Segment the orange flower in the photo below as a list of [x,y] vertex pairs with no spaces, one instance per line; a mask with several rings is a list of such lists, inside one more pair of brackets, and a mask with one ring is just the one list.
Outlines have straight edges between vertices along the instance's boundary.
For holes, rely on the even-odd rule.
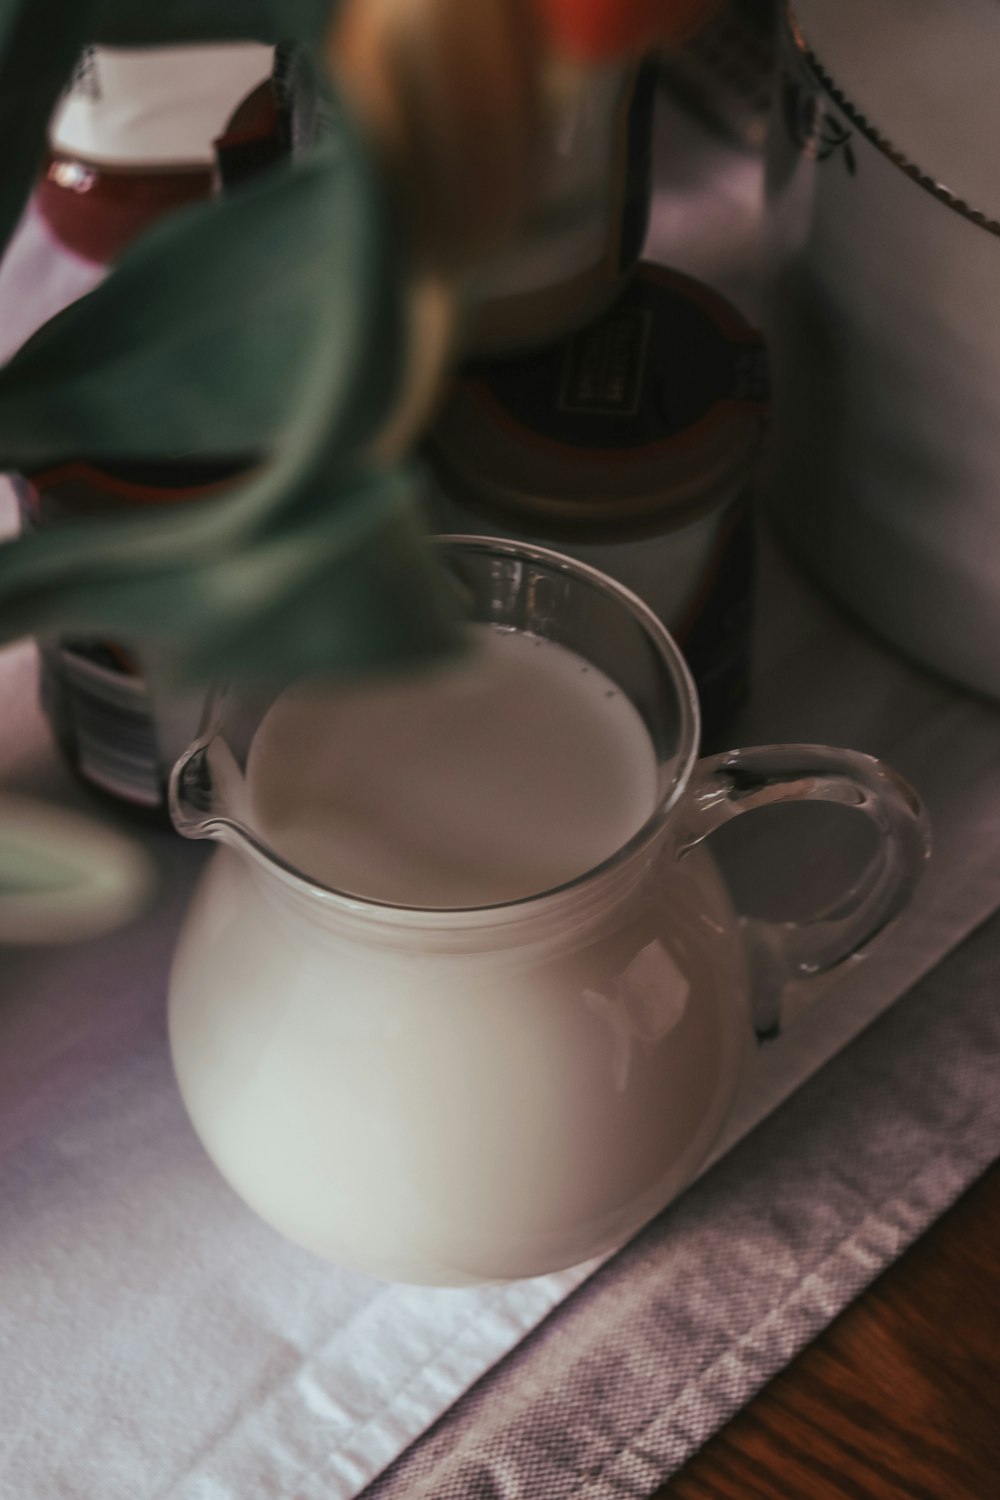
[[653,46],[682,36],[695,29],[717,9],[719,0],[535,0],[547,26],[555,49],[573,58],[591,62],[642,52]]
[[696,28],[718,6],[716,0],[448,0],[340,0],[328,39],[328,62],[367,131],[396,200],[412,262],[448,273],[466,267],[503,242],[517,223],[532,186],[540,121],[561,85],[587,64],[633,55]]

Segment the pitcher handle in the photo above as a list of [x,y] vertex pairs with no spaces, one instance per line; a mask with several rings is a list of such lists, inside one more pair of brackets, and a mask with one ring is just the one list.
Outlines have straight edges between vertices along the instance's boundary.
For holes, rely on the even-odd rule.
[[676,817],[678,857],[682,857],[716,829],[747,811],[785,801],[819,800],[856,808],[875,824],[879,845],[861,876],[835,902],[802,921],[775,922],[746,917],[740,919],[748,956],[755,1027],[764,1036],[781,1028],[785,990],[791,981],[824,972],[859,952],[901,912],[910,901],[930,855],[930,831],[925,809],[915,790],[891,768],[869,755],[833,747],[810,745],[778,745],[741,749],[701,759],[696,765]]

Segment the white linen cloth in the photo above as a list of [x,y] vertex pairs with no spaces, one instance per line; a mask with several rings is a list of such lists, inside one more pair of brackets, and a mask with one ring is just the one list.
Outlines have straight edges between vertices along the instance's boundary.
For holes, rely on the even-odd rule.
[[[369,1500],[645,1500],[916,1238],[1000,1153],[1000,912],[996,914],[789,1099],[488,1374],[422,1439],[364,1493]],[[873,1433],[864,1456],[878,1468],[878,1436]],[[748,1494],[757,1494],[751,1472],[743,1473]]]
[[[181,1109],[166,1051],[163,1005],[171,942],[203,850],[165,835],[145,835],[164,876],[155,911],[125,931],[69,949],[6,951],[0,966],[0,1494],[78,1500],[349,1500],[580,1283],[582,1271],[485,1291],[414,1291],[329,1268],[286,1243],[242,1206],[206,1161]],[[884,754],[912,778],[929,802],[937,840],[936,857],[913,912],[864,961],[829,981],[826,1003],[806,1012],[785,1035],[761,1050],[720,1149],[730,1146],[1000,903],[1000,711],[920,674],[866,640],[818,603],[772,556],[762,592],[775,632],[763,624],[753,722],[767,737],[839,738]],[[0,657],[0,776],[6,784],[81,802],[55,758],[33,700],[31,648],[17,647]]]

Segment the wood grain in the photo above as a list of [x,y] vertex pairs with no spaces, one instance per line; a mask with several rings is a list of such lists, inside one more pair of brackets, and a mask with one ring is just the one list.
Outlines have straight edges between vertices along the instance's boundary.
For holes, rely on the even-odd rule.
[[998,1162],[890,1269],[707,1445],[658,1494],[658,1500],[936,1500],[993,1500],[1000,1495],[1000,1166]]

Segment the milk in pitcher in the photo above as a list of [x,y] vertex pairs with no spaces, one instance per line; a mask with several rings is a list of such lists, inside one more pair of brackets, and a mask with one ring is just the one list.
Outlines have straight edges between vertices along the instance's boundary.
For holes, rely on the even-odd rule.
[[[277,698],[254,734],[246,769],[252,827],[288,867],[341,894],[303,914],[299,892],[229,850],[221,850],[179,947],[172,986],[171,1035],[186,1108],[217,1164],[242,1197],[289,1237],[332,1260],[396,1279],[453,1284],[505,1278],[570,1264],[620,1241],[687,1179],[717,1131],[748,1043],[742,970],[729,943],[705,943],[706,922],[721,933],[735,921],[710,859],[697,850],[680,869],[669,860],[641,899],[633,893],[647,863],[612,860],[655,813],[662,791],[654,744],[638,710],[613,680],[568,648],[534,634],[478,624],[465,660],[421,677],[339,687],[298,684]],[[608,860],[607,876],[578,881]]]
[[412,907],[465,908],[515,901],[563,885],[601,864],[636,834],[656,806],[658,777],[654,748],[637,709],[606,675],[565,647],[543,637],[479,624],[471,627],[473,649],[461,665],[422,676],[335,690],[308,684],[284,692],[265,717],[254,739],[247,770],[255,826],[279,855],[323,885],[370,900]]

